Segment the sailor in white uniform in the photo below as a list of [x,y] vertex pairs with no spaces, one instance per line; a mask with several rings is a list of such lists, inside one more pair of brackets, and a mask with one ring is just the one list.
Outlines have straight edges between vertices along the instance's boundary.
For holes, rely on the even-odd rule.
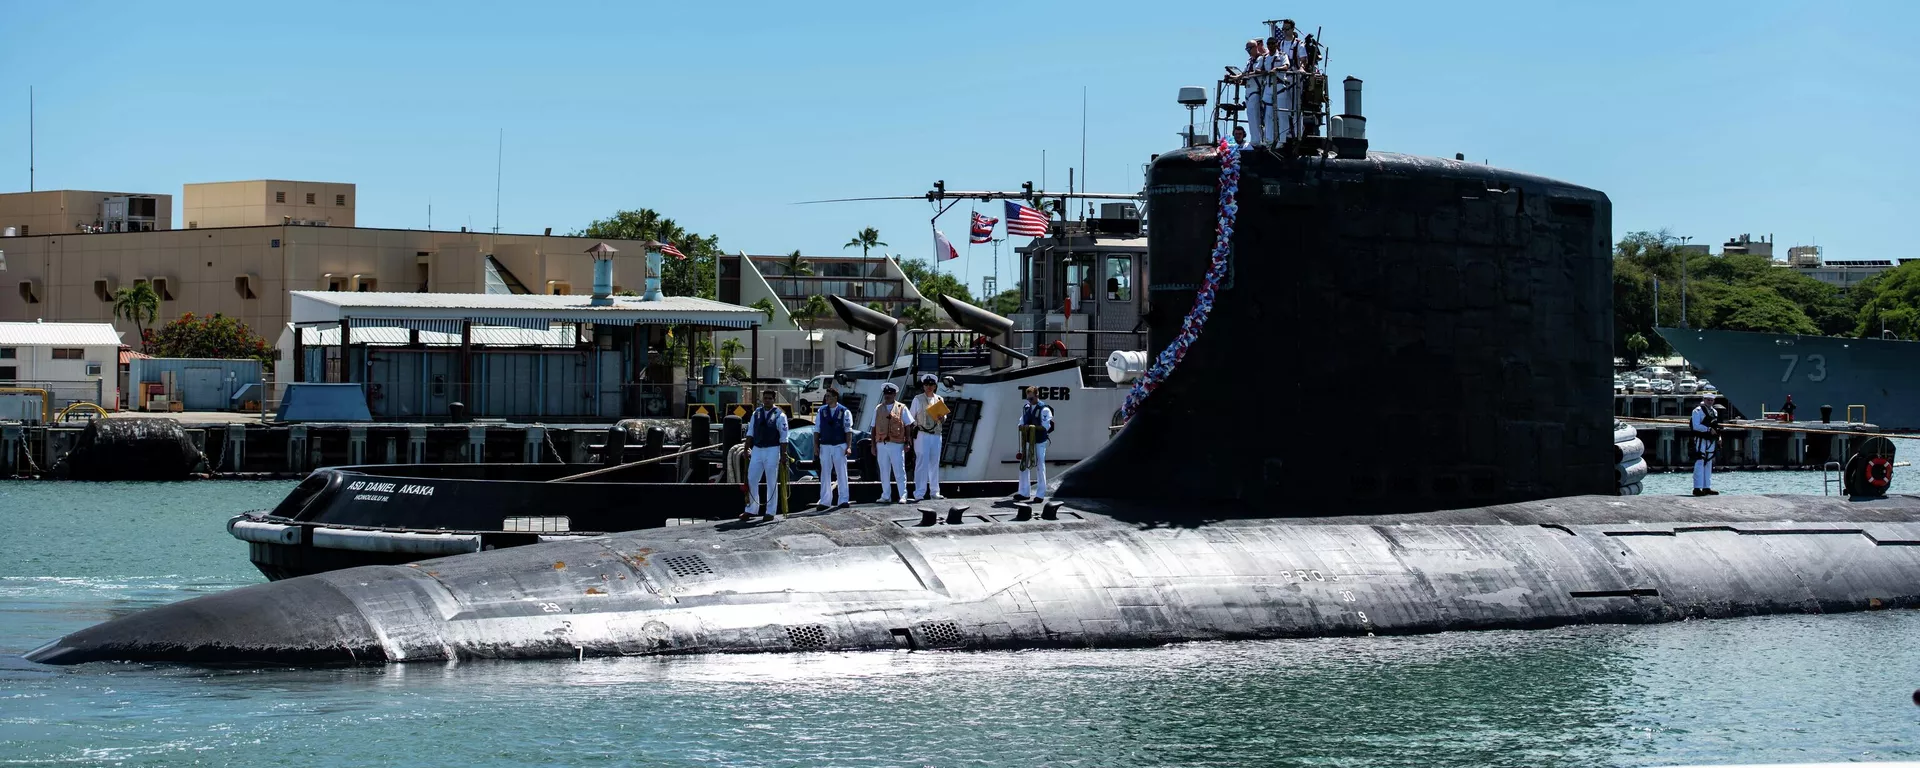
[[876,406],[872,424],[872,445],[877,464],[877,472],[880,485],[879,503],[893,503],[909,498],[909,480],[905,467],[905,451],[912,434],[911,418],[905,405],[897,401],[898,386],[891,382],[882,385],[882,402]]
[[853,433],[851,411],[839,403],[837,389],[828,386],[822,394],[823,405],[815,412],[816,430],[820,470],[819,508],[826,509],[848,506],[850,502],[850,482],[847,475],[849,441]]
[[1267,135],[1274,145],[1281,145],[1298,133],[1297,116],[1302,79],[1301,68],[1303,51],[1299,43],[1297,30],[1292,20],[1286,18],[1275,32],[1269,48],[1274,74],[1270,77],[1268,115],[1270,123]]
[[1026,399],[1021,412],[1020,427],[1021,432],[1031,432],[1031,455],[1026,455],[1025,447],[1029,442],[1023,434],[1023,450],[1016,501],[1044,502],[1046,490],[1046,458],[1049,436],[1054,427],[1052,408],[1039,399],[1039,387],[1029,386],[1025,388]]
[[1264,124],[1267,114],[1265,85],[1267,78],[1261,71],[1268,63],[1264,41],[1253,39],[1246,42],[1246,50],[1249,57],[1246,67],[1241,76],[1243,86],[1247,140],[1250,144],[1257,145],[1264,143]]
[[1714,405],[1715,397],[1711,394],[1704,394],[1700,404],[1692,411],[1690,423],[1690,451],[1695,458],[1693,483],[1694,487],[1693,496],[1719,495],[1711,487],[1713,462],[1716,457],[1718,444],[1717,436],[1719,417]]
[[[756,513],[763,519],[775,519],[779,513],[779,470],[789,438],[787,417],[775,404],[776,394],[771,388],[761,391],[761,405],[750,417],[748,428],[750,448],[747,482],[748,506],[741,516],[743,520],[752,519]],[[763,500],[759,493],[763,477],[766,494]]]
[[940,492],[939,469],[942,451],[942,432],[946,415],[932,413],[933,406],[939,403],[944,410],[944,401],[937,393],[937,381],[932,374],[921,376],[922,394],[916,395],[909,408],[915,432],[914,445],[915,462],[912,500],[944,499]]

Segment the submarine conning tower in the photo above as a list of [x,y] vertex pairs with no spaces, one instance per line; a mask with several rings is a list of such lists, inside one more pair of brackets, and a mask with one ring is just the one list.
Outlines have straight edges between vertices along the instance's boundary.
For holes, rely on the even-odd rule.
[[[1210,315],[1185,356],[1109,444],[1061,478],[1060,496],[1242,506],[1243,513],[1282,516],[1409,512],[1615,492],[1612,446],[1610,201],[1599,191],[1486,165],[1378,152],[1351,158],[1285,155],[1264,147],[1240,151],[1240,177],[1228,268]],[[1146,188],[1150,265],[1149,353],[1156,354],[1176,338],[1208,270],[1220,215],[1221,149],[1199,145],[1159,155],[1151,165]]]

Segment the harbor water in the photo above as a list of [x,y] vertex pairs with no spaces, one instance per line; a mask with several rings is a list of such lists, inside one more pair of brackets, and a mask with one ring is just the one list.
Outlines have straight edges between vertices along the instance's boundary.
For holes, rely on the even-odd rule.
[[[314,669],[214,669],[124,664],[55,668],[25,663],[19,654],[59,635],[132,611],[261,581],[222,523],[234,512],[273,505],[292,483],[83,484],[20,481],[0,489],[0,765],[895,765],[1291,765],[1444,766],[1631,765],[1920,759],[1920,709],[1910,699],[1920,679],[1920,613],[1890,612],[1396,637],[1186,644],[1147,650],[1001,653],[869,653],[659,658]],[[1728,493],[1820,493],[1820,473],[1721,473],[1715,485]],[[1687,473],[1650,475],[1648,493],[1686,493]],[[1895,489],[1920,488],[1914,469],[1900,469]]]

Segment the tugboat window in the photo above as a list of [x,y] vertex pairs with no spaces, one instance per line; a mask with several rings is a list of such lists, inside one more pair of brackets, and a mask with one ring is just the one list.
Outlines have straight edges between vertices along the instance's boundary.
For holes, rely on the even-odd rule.
[[1131,268],[1132,256],[1110,256],[1107,258],[1106,299],[1117,301],[1131,301]]

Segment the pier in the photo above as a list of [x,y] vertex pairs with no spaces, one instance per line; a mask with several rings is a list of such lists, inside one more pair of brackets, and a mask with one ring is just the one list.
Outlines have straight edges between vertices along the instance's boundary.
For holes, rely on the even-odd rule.
[[[598,448],[606,443],[612,424],[471,423],[324,423],[278,424],[257,421],[180,419],[183,430],[206,458],[206,472],[211,476],[242,479],[298,479],[317,467],[360,464],[529,463],[585,464],[596,460]],[[0,424],[0,478],[40,478],[76,445],[85,425],[51,426]],[[628,460],[650,457],[649,451],[663,451],[665,446],[630,445],[624,454]],[[661,419],[662,426],[677,423]]]

